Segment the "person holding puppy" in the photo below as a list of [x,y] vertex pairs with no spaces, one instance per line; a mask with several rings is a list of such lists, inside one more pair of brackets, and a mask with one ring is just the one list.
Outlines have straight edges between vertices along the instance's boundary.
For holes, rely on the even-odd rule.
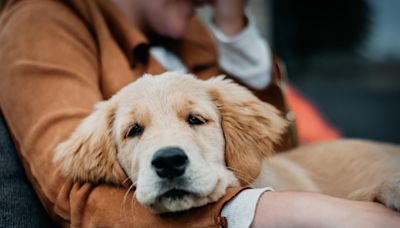
[[[226,195],[216,203],[172,217],[155,215],[138,204],[131,206],[128,202],[135,201],[132,191],[126,198],[127,189],[104,184],[76,183],[60,174],[60,167],[52,162],[54,148],[70,134],[85,116],[90,114],[96,102],[108,99],[126,85],[134,81],[145,73],[157,74],[167,70],[175,70],[192,73],[203,79],[224,73],[236,81],[249,87],[262,99],[274,105],[284,114],[288,112],[281,88],[281,72],[268,47],[256,30],[251,16],[245,13],[246,0],[67,0],[63,1],[31,0],[8,0],[0,15],[0,106],[9,127],[28,176],[39,197],[53,218],[62,226],[85,227],[91,226],[116,227],[185,227],[189,226],[218,227],[265,226],[269,225],[286,227],[319,225],[341,227],[344,223],[350,226],[359,226],[363,225],[393,227],[400,221],[399,215],[376,204],[343,200],[311,193],[267,192],[262,189],[249,190],[242,188],[230,189]],[[211,38],[205,28],[194,15],[196,6],[209,3],[215,9],[211,29],[216,41]],[[296,143],[289,131],[279,149],[291,147]],[[348,214],[356,215],[350,218]]]

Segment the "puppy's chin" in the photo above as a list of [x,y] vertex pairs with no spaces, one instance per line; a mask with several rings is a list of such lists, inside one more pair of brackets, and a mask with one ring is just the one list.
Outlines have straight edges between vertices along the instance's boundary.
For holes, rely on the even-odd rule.
[[149,204],[143,204],[147,207],[153,211],[153,213],[165,213],[178,212],[188,210],[193,208],[200,207],[218,200],[224,196],[228,187],[236,187],[240,185],[238,179],[230,172],[226,172],[224,176],[217,179],[211,191],[201,191],[201,193],[193,193],[197,189],[191,189],[190,191],[182,190],[183,189],[178,190],[174,189],[167,192],[158,196],[154,202]]
[[203,206],[211,202],[209,200],[207,196],[201,196],[193,194],[189,194],[179,198],[162,197],[149,207],[154,213],[159,213],[178,212],[188,210],[194,208]]

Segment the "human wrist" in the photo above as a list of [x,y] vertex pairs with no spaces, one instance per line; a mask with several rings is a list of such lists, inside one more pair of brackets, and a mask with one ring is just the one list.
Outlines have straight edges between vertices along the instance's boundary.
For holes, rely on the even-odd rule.
[[224,18],[214,17],[214,22],[217,27],[226,35],[230,37],[236,36],[238,34],[244,29],[247,23],[247,20],[245,15],[243,13],[243,15],[236,17],[231,18],[231,20]]
[[247,19],[245,13],[245,8],[247,1],[243,0],[233,0],[235,1],[230,0],[226,1],[222,0],[216,0],[214,6],[214,12],[213,21],[218,28],[222,31],[228,36],[234,36],[241,32],[245,28],[247,23]]
[[296,221],[298,216],[290,216],[289,211],[297,207],[297,202],[287,204],[288,197],[290,193],[282,192],[265,192],[260,198],[256,208],[256,212],[251,228],[266,227],[292,227],[300,225],[299,221]]
[[319,194],[299,192],[265,192],[260,198],[259,203],[256,209],[256,213],[251,227],[253,228],[270,226],[271,227],[325,227],[332,223],[332,219],[330,212],[334,212],[337,208],[337,204]]

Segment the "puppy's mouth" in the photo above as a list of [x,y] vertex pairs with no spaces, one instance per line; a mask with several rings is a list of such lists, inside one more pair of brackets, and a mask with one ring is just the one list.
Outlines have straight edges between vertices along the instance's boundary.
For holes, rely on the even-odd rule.
[[159,197],[160,199],[165,198],[166,198],[174,200],[179,200],[189,195],[193,195],[194,194],[190,192],[182,189],[171,189],[166,192],[160,195]]

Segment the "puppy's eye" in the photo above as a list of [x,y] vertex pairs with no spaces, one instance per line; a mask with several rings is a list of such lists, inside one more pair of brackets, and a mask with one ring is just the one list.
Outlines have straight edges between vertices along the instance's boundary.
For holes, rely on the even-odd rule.
[[199,116],[193,115],[194,114],[189,114],[188,119],[187,117],[187,122],[191,125],[202,125],[206,123],[207,121]]
[[144,129],[141,125],[137,124],[134,125],[134,126],[130,128],[129,132],[127,133],[127,137],[131,137],[131,138],[141,135],[143,133]]

